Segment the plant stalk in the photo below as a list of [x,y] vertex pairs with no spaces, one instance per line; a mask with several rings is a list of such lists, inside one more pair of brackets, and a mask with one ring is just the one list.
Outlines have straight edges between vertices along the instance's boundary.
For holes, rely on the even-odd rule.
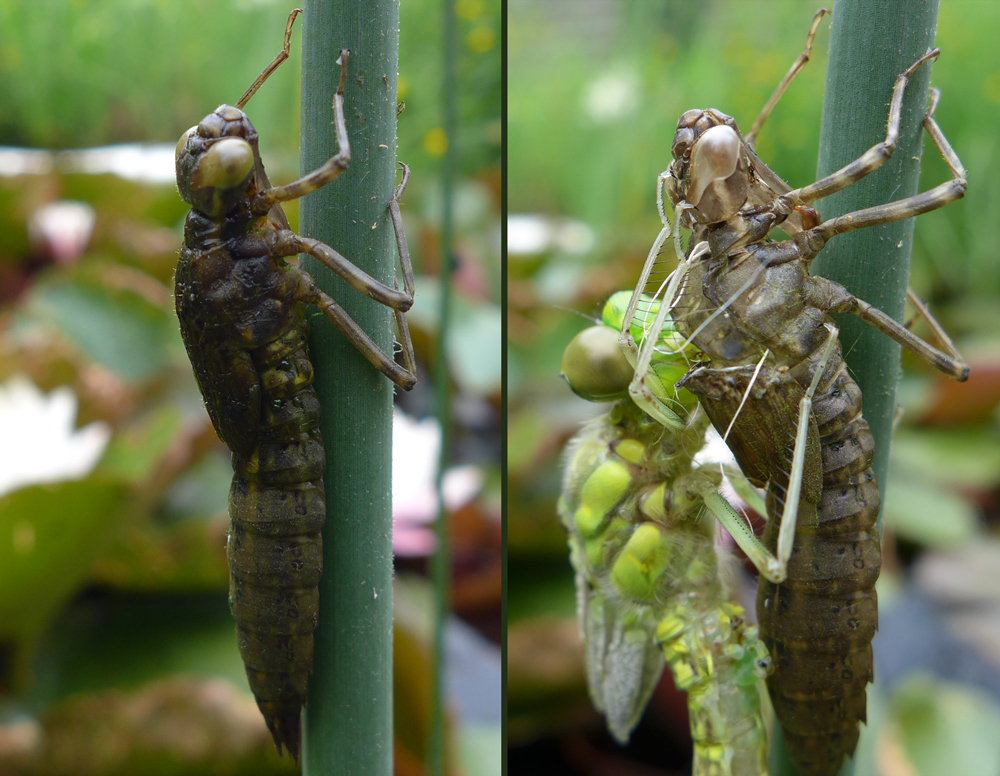
[[[304,730],[303,773],[355,776],[391,776],[393,767],[392,686],[392,515],[391,478],[393,386],[321,315],[311,317],[310,345],[322,411],[322,428],[327,460],[325,479],[328,515],[324,533],[324,574],[320,584],[320,615]],[[351,49],[344,97],[346,122],[352,153],[349,169],[334,182],[301,200],[301,234],[324,241],[375,278],[391,285],[396,263],[395,242],[387,208],[396,179],[396,105],[398,62],[398,0],[359,0],[334,4],[326,0],[306,0],[303,19],[302,126],[301,170],[313,170],[337,152],[331,104],[341,72],[337,61],[341,48]],[[389,310],[350,288],[312,258],[304,257],[302,264],[324,290],[336,299],[386,353],[393,353],[393,320]]]
[[430,571],[434,594],[434,674],[430,737],[428,749],[428,771],[431,776],[444,776],[447,770],[445,723],[447,652],[446,645],[446,630],[451,608],[451,571],[452,561],[448,517],[445,505],[443,481],[451,450],[451,393],[449,379],[447,342],[450,330],[451,282],[455,262],[452,253],[454,180],[457,168],[457,138],[455,70],[455,4],[450,0],[443,2],[443,36],[442,123],[448,142],[441,168],[442,193],[441,266],[438,340],[435,355],[434,379],[436,391],[436,413],[441,427],[441,446],[436,481],[439,509],[435,528],[437,547],[430,563]]
[[[925,0],[901,3],[890,0],[840,0],[834,4],[822,121],[817,178],[831,174],[885,138],[888,106],[896,78],[934,45],[938,0]],[[842,283],[849,291],[900,321],[903,314],[915,220],[908,220],[840,235],[832,240],[812,264],[812,273]],[[876,452],[873,468],[884,504],[889,450],[900,361],[900,345],[854,317],[835,315],[846,362],[862,391],[864,415],[876,440]],[[911,77],[905,95],[896,153],[874,173],[842,191],[817,203],[823,219],[914,195],[918,190],[923,133],[921,122],[926,108],[932,63],[925,64]],[[777,729],[771,758],[774,776],[793,776],[797,773],[788,759],[780,733]],[[846,762],[840,776],[853,774],[853,762]]]

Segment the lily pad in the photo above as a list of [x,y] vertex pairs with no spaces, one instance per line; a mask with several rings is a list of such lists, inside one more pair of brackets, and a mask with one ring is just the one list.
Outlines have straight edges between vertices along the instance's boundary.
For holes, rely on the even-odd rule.
[[890,467],[884,515],[885,522],[899,536],[923,545],[939,548],[955,547],[972,539],[978,531],[979,521],[978,513],[973,504],[959,494],[930,480],[917,477]]
[[910,679],[895,692],[891,700],[892,711],[901,728],[901,737],[910,762],[917,773],[927,776],[952,773],[967,776],[993,776],[1000,771],[1000,748],[996,745],[1000,736],[1000,707],[985,694],[973,688],[945,682],[923,674]]
[[172,338],[176,339],[177,321],[166,311],[134,292],[112,290],[89,282],[59,281],[38,284],[35,288],[27,309],[30,318],[54,326],[89,358],[130,381],[140,381],[149,379],[168,364]]
[[0,498],[0,544],[0,639],[8,642],[15,655],[13,684],[20,685],[26,680],[26,667],[33,644],[88,576],[95,560],[117,528],[126,498],[125,488],[121,484],[92,477],[87,480],[26,487]]

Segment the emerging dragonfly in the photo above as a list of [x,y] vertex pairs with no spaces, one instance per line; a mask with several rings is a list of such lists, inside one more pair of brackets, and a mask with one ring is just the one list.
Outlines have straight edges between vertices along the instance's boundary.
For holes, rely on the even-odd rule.
[[[297,760],[300,743],[300,717],[313,660],[313,637],[318,615],[318,583],[322,570],[321,530],[326,516],[323,476],[325,459],[319,428],[319,409],[307,347],[306,304],[315,304],[381,372],[406,391],[415,385],[414,355],[404,314],[413,303],[413,280],[397,203],[409,175],[404,165],[403,178],[388,206],[397,237],[405,291],[378,282],[327,245],[291,232],[280,203],[304,196],[334,180],[349,165],[350,149],[344,114],[344,94],[349,52],[340,52],[341,78],[332,105],[339,152],[316,170],[286,186],[271,187],[258,152],[258,136],[242,108],[288,53],[296,9],[289,17],[282,51],[235,106],[222,105],[182,136],[176,150],[177,185],[183,199],[191,205],[175,278],[175,301],[184,343],[215,430],[231,450],[234,474],[229,503],[232,524],[227,551],[230,569],[230,605],[237,624],[238,644],[252,691],[280,753],[284,746]],[[283,260],[302,252],[312,255],[361,293],[393,309],[403,346],[404,367],[397,364],[305,272]]]
[[[814,20],[805,49],[745,139],[731,118],[715,110],[689,111],[680,118],[672,149],[674,160],[657,181],[657,201],[664,227],[654,245],[626,313],[620,342],[637,370],[630,392],[645,410],[669,427],[677,422],[648,380],[659,362],[677,348],[659,336],[669,314],[678,330],[705,355],[706,362],[678,383],[695,393],[717,429],[725,436],[747,478],[767,490],[768,525],[763,548],[741,535],[743,525],[719,516],[760,570],[757,620],[775,665],[767,685],[793,759],[803,775],[833,775],[856,746],[859,721],[866,719],[866,685],[872,678],[871,640],[878,623],[874,583],[880,568],[880,546],[875,524],[881,504],[871,467],[875,443],[861,413],[861,393],[844,364],[830,313],[853,313],[959,381],[968,378],[968,367],[935,322],[948,353],[937,350],[836,283],[808,274],[809,264],[829,239],[846,231],[901,220],[945,205],[965,193],[965,171],[933,118],[938,98],[936,91],[922,123],[954,176],[928,192],[823,222],[809,203],[834,193],[876,170],[895,149],[904,89],[914,71],[940,54],[931,50],[898,77],[893,90],[885,140],[844,168],[809,186],[793,190],[762,163],[752,150],[752,140],[775,102],[806,59],[823,10]],[[679,247],[679,229],[691,230],[689,249],[679,270],[666,282],[657,282],[659,250],[673,232]],[[647,314],[643,292],[653,290],[663,302],[645,342],[637,343],[628,323]],[[663,187],[676,211],[673,226],[663,210]],[[792,239],[774,242],[768,236],[779,225]]]
[[618,347],[617,337],[629,291],[616,293],[605,306],[603,324],[585,330],[566,347],[562,369],[574,392],[591,401],[617,401],[611,410],[584,428],[567,447],[567,469],[558,511],[567,530],[576,577],[579,621],[584,642],[588,685],[595,707],[602,711],[615,738],[624,743],[640,717],[666,665],[670,666],[677,687],[687,692],[694,753],[694,776],[761,776],[767,773],[767,742],[757,679],[765,675],[770,663],[767,652],[723,582],[714,545],[715,520],[704,512],[740,519],[717,490],[721,477],[718,469],[695,462],[694,455],[703,447],[708,421],[691,396],[672,387],[687,367],[683,359],[660,365],[649,376],[683,422],[669,431],[643,413],[627,395],[632,372]]

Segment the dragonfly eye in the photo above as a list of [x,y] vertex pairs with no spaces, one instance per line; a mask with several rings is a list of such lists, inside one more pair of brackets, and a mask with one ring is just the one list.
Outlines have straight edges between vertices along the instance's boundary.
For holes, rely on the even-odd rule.
[[736,132],[728,126],[720,125],[706,130],[697,140],[691,152],[691,181],[687,199],[691,204],[698,205],[705,191],[713,182],[726,179],[735,171],[739,160],[740,148],[740,141]]
[[688,153],[693,143],[694,137],[694,131],[689,128],[679,128],[675,134],[671,150],[672,155],[675,160],[680,160],[684,155]]
[[200,136],[208,139],[222,137],[226,126],[226,118],[218,113],[214,112],[205,117],[199,124],[197,128]]
[[618,332],[609,326],[599,325],[583,330],[566,346],[561,363],[561,371],[574,393],[587,400],[596,402],[611,401],[627,396],[628,387],[634,373],[618,344]]
[[239,138],[225,138],[215,143],[204,153],[190,177],[189,185],[192,192],[207,188],[226,189],[243,188],[254,168],[254,158],[252,149],[247,142]]
[[175,150],[175,164],[179,161],[186,148],[189,138],[198,131],[197,125],[190,128],[180,137]]

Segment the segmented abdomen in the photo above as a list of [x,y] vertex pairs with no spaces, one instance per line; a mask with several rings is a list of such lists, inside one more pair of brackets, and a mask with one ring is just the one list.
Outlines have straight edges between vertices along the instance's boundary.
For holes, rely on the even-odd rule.
[[766,738],[757,683],[767,659],[766,647],[756,638],[756,629],[744,622],[742,608],[731,603],[719,579],[718,561],[713,544],[714,521],[702,515],[695,482],[710,476],[692,469],[691,456],[703,444],[705,423],[696,423],[681,434],[670,434],[627,400],[583,430],[570,445],[559,512],[567,531],[576,575],[579,619],[584,640],[588,686],[595,707],[604,713],[613,736],[624,743],[643,711],[666,663],[671,668],[677,687],[687,692],[693,744],[695,776],[761,776],[767,773]]
[[[813,404],[813,417],[818,427],[822,467],[822,492],[814,513],[809,504],[800,508],[787,580],[777,586],[760,577],[757,609],[761,635],[774,659],[774,671],[768,678],[769,692],[792,756],[804,776],[832,776],[839,771],[845,754],[853,753],[857,742],[859,723],[866,720],[866,686],[873,678],[872,639],[877,628],[877,601],[874,586],[880,570],[880,544],[875,525],[881,502],[871,466],[875,446],[868,424],[861,416],[861,393],[842,360],[826,388],[821,385]],[[774,552],[782,504],[773,485],[768,494],[769,523],[763,541]]]
[[313,372],[306,348],[306,325],[300,322],[278,339],[249,353],[259,378],[261,397],[257,442],[250,456],[233,455],[234,476],[230,496],[231,530],[227,549],[230,571],[230,604],[237,627],[238,643],[251,688],[275,741],[297,757],[300,737],[300,711],[305,702],[313,657],[313,635],[318,619],[318,584],[322,570],[322,529],[325,518],[324,472],[325,458],[319,428],[319,403],[312,384]]
[[767,776],[767,736],[761,712],[761,700],[756,684],[767,648],[757,639],[757,628],[745,624],[742,607],[726,603],[708,610],[697,605],[697,600],[681,597],[661,621],[657,629],[657,637],[678,688],[687,692],[691,733],[694,746],[692,776]]

